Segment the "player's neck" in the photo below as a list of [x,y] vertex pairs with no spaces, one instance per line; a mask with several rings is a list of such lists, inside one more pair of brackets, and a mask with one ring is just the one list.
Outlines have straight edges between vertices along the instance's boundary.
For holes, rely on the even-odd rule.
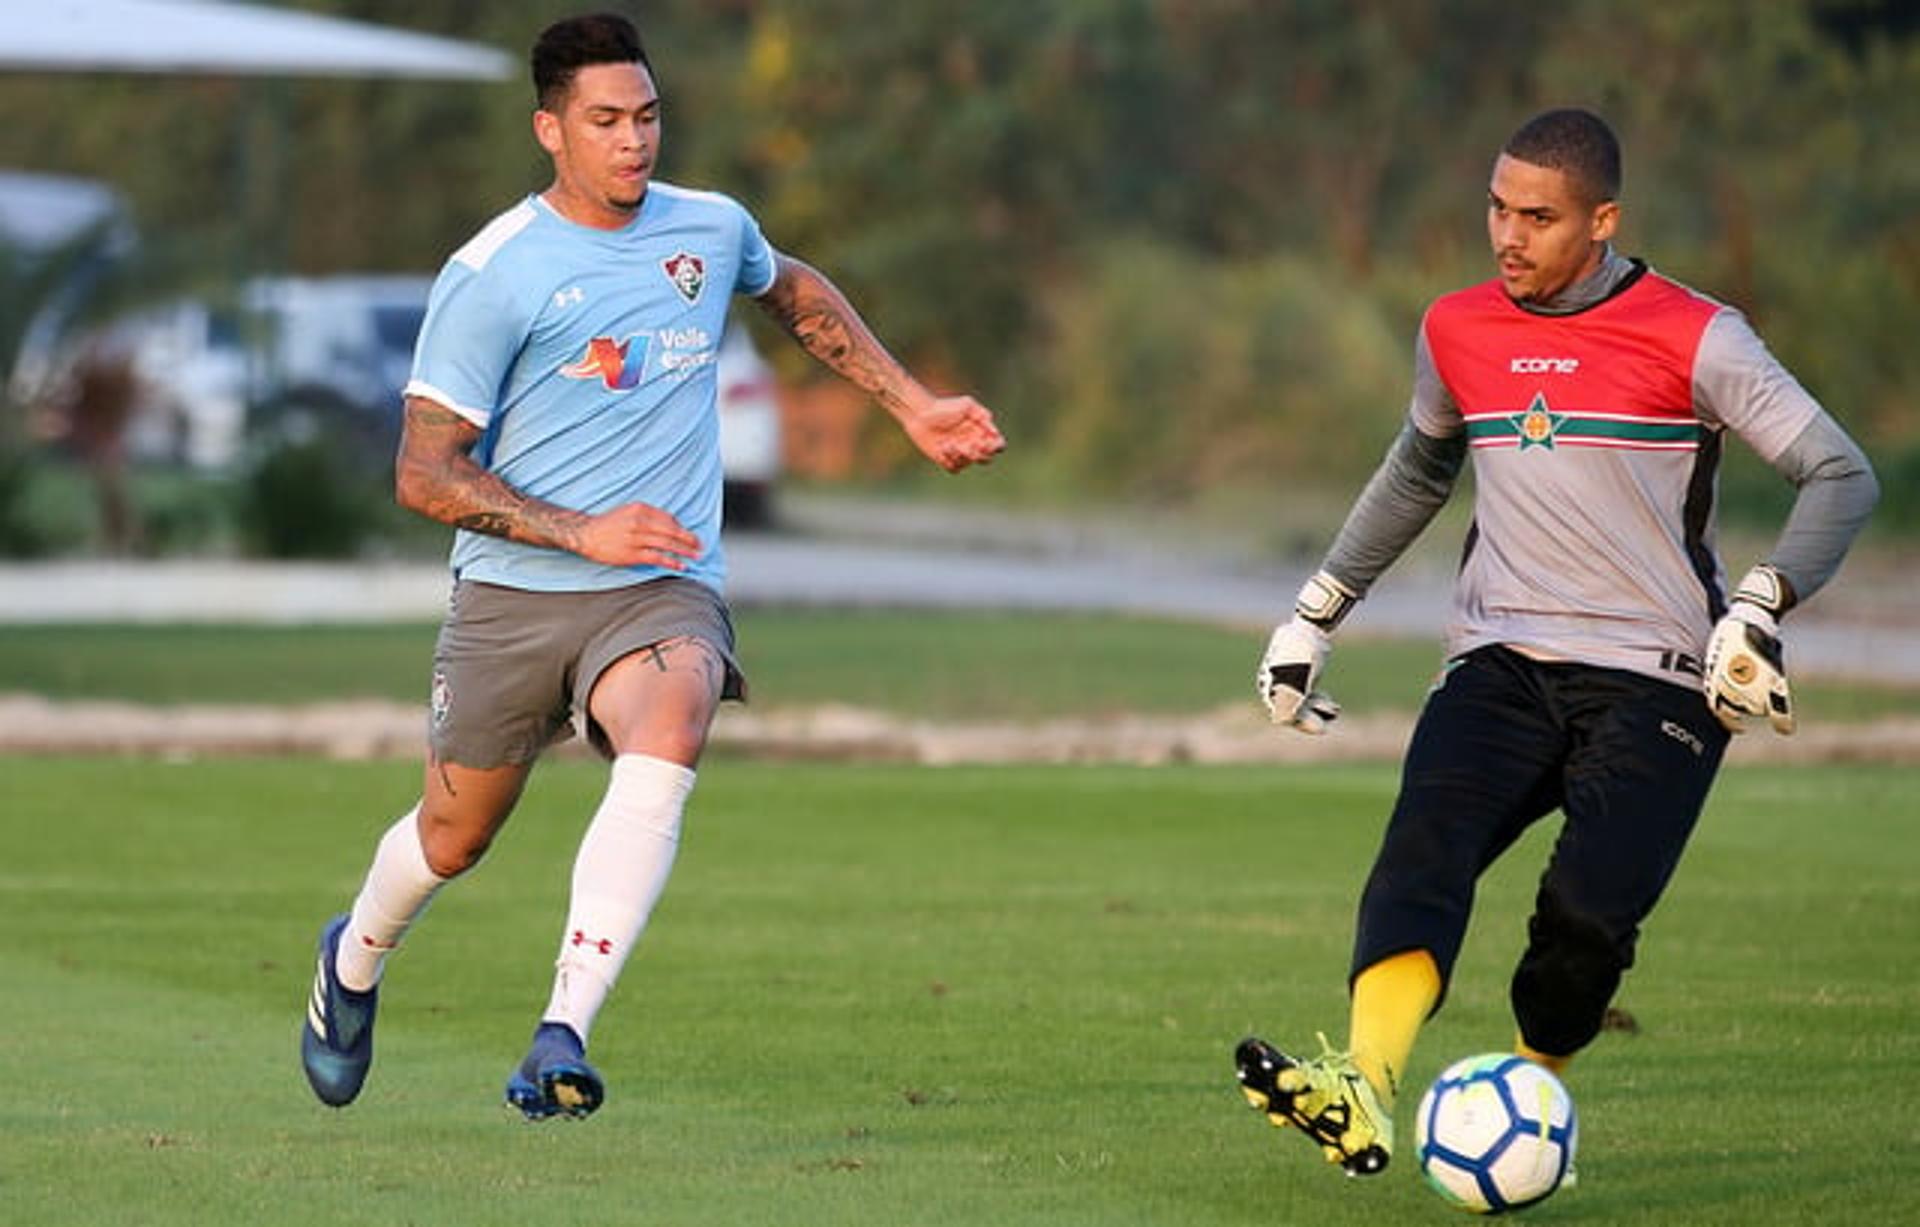
[[630,208],[623,208],[602,200],[593,200],[569,189],[557,181],[539,195],[541,199],[556,215],[567,221],[590,228],[604,230],[620,230],[631,224],[637,216],[646,197],[644,191],[639,201]]

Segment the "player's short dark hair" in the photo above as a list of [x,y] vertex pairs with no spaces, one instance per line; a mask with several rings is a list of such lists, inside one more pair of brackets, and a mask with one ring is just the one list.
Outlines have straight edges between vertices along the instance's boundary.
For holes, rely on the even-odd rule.
[[563,19],[548,26],[535,41],[530,54],[531,74],[538,104],[543,111],[558,112],[578,70],[591,65],[637,63],[653,72],[637,29],[626,17],[612,13],[595,13]]
[[1566,108],[1546,111],[1525,122],[1511,137],[1501,151],[1507,156],[1566,174],[1587,202],[1595,205],[1618,198],[1622,178],[1620,145],[1611,129],[1600,117],[1584,109]]

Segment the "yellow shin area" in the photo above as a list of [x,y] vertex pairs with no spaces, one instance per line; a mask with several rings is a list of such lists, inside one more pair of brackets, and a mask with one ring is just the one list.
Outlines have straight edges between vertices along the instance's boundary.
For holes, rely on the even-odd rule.
[[1410,950],[1384,958],[1363,970],[1352,986],[1349,1050],[1353,1059],[1390,1112],[1420,1029],[1439,1001],[1442,983],[1435,961],[1426,950]]

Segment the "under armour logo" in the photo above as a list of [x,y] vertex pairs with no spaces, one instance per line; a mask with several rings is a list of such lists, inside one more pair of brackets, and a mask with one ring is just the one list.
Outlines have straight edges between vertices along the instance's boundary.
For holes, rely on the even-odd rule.
[[553,296],[554,307],[563,309],[570,305],[578,305],[584,302],[584,291],[577,284],[555,292]]
[[582,930],[575,930],[571,935],[570,944],[577,947],[584,946],[603,955],[610,955],[614,952],[612,940],[603,938],[597,939],[589,938]]

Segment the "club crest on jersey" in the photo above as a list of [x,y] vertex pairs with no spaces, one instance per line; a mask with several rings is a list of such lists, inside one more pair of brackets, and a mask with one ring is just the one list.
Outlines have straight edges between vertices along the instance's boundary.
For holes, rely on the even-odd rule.
[[698,256],[683,251],[679,251],[661,263],[661,267],[670,282],[688,303],[697,302],[705,285],[704,261]]
[[599,380],[607,390],[627,391],[637,387],[640,381],[647,348],[644,337],[640,337],[641,343],[637,353],[633,352],[637,334],[619,340],[606,336],[595,336],[587,344],[581,358],[560,368],[559,373],[566,378],[577,380]]
[[1543,393],[1536,393],[1527,410],[1510,418],[1518,434],[1520,451],[1535,446],[1554,449],[1556,435],[1566,420],[1566,415],[1551,411]]

